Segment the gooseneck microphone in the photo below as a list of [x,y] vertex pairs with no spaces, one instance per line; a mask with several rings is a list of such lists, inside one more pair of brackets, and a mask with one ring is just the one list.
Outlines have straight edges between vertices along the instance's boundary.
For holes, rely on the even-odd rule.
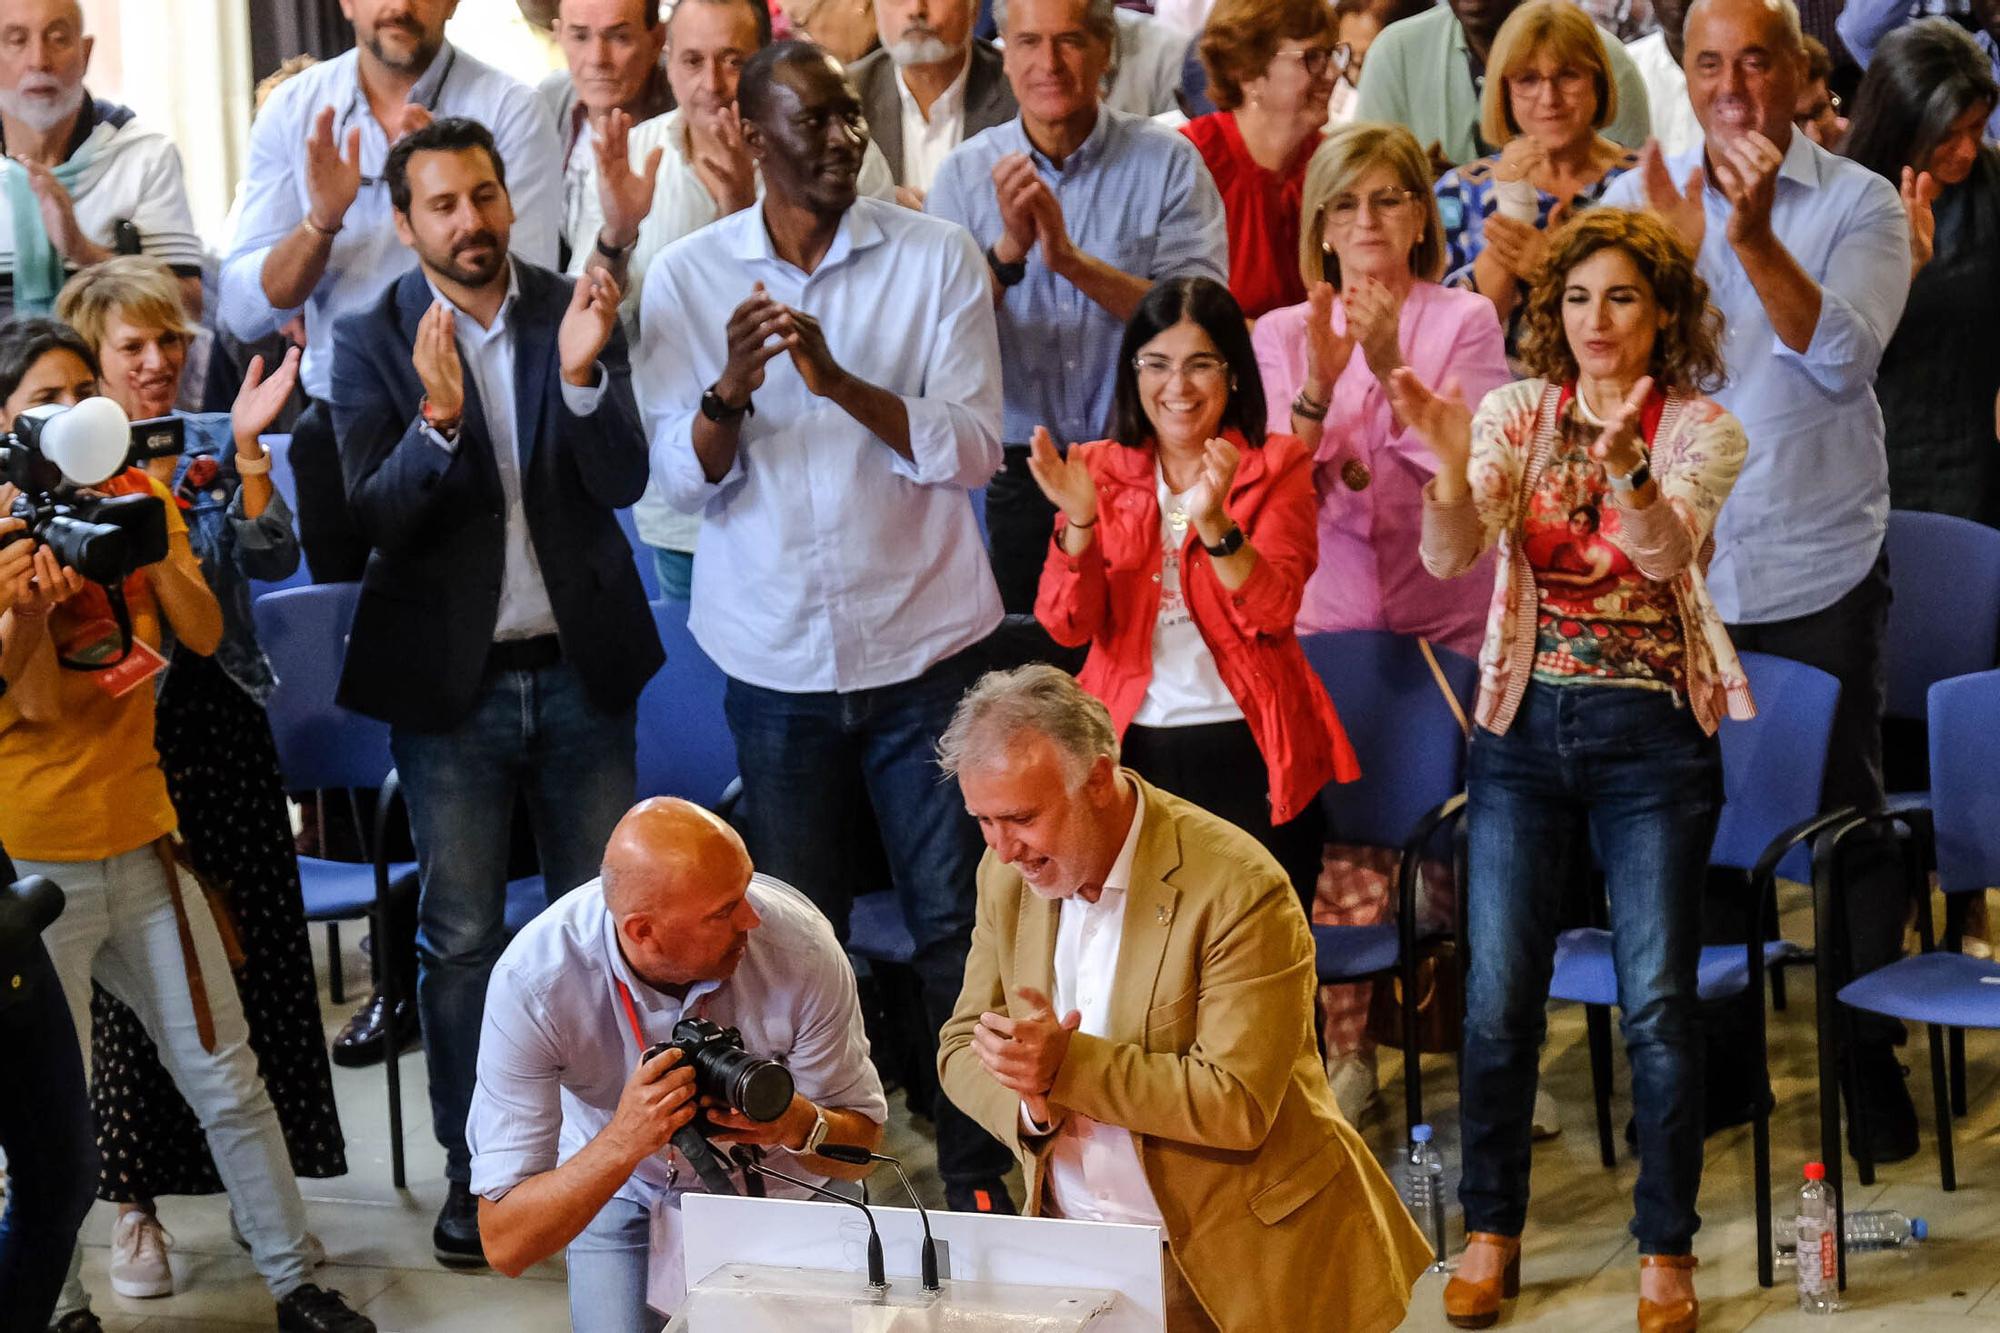
[[924,1234],[921,1259],[923,1290],[934,1293],[941,1289],[936,1246],[929,1225],[927,1211],[908,1178],[899,1159],[852,1145],[825,1143],[816,1150],[815,1155],[850,1165],[864,1166],[872,1162],[886,1163],[892,1166],[912,1204],[919,1215]]
[[881,1238],[871,1211],[865,1204],[799,1178],[777,1171],[745,1158],[738,1158],[738,1163],[746,1170],[802,1188],[817,1196],[852,1206],[863,1212],[869,1227],[869,1239],[867,1247],[868,1282],[870,1287],[879,1291],[888,1288]]

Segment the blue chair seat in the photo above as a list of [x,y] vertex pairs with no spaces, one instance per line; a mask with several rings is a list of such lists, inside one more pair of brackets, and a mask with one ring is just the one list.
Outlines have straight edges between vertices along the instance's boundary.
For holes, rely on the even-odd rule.
[[1932,804],[1930,791],[1919,791],[1889,793],[1885,798],[1884,805],[1889,812],[1902,813],[1930,809]]
[[1837,993],[1842,1004],[1904,1020],[1948,1027],[1992,1029],[2000,1028],[2000,963],[1944,951],[1906,957],[1850,982]]
[[916,945],[905,921],[899,901],[893,891],[883,890],[855,897],[851,906],[847,952],[873,962],[908,965],[913,959]]
[[[1550,991],[1552,999],[1602,1006],[1617,1006],[1617,983],[1610,931],[1590,928],[1567,931],[1558,938]],[[1741,994],[1748,985],[1748,957],[1742,945],[1716,945],[1702,948],[1697,969],[1698,994],[1704,1000]],[[1766,965],[1801,952],[1797,945],[1782,939],[1767,942],[1764,951]]]
[[1365,926],[1313,925],[1311,930],[1315,945],[1317,978],[1320,984],[1364,979],[1396,966],[1400,956],[1399,927],[1393,923]]
[[543,877],[537,874],[508,882],[506,889],[506,899],[504,913],[505,928],[510,938],[516,934],[548,905]]
[[[368,862],[348,862],[301,856],[298,863],[306,920],[313,922],[348,920],[364,916],[375,900],[376,888],[373,864]],[[391,862],[388,868],[390,884],[396,885],[416,873],[415,862]]]

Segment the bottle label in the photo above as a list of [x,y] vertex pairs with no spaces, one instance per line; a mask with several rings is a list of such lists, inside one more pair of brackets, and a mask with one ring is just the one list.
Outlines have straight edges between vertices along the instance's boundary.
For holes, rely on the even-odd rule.
[[1796,1281],[1798,1289],[1803,1293],[1821,1294],[1827,1290],[1827,1275],[1834,1271],[1837,1261],[1834,1236],[1819,1218],[1800,1216],[1797,1220]]

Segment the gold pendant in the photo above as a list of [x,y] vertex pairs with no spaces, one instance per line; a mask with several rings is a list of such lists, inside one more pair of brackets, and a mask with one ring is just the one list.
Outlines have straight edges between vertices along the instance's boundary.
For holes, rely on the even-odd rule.
[[1350,490],[1358,492],[1367,488],[1372,483],[1372,472],[1366,465],[1356,459],[1348,459],[1342,466],[1340,472],[1342,481]]

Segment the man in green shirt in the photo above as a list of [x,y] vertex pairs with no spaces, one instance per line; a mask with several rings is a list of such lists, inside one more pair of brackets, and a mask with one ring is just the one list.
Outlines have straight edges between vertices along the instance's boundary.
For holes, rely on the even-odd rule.
[[[1370,48],[1361,79],[1357,120],[1401,123],[1448,164],[1460,165],[1496,150],[1477,136],[1480,92],[1493,39],[1520,0],[1449,0],[1385,28]],[[1642,147],[1649,133],[1649,106],[1642,78],[1621,43],[1606,34],[1603,41],[1617,90],[1618,114],[1603,132],[1617,143],[1633,149]]]

